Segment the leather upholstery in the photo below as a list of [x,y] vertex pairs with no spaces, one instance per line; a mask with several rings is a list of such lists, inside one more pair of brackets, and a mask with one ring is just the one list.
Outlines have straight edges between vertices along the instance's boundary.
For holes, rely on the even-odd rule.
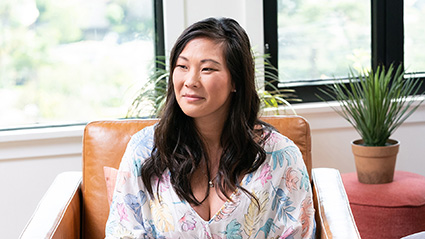
[[[148,119],[150,120],[131,120],[109,121],[92,122],[86,128],[84,136],[83,163],[83,180],[82,184],[83,202],[83,230],[84,238],[94,238],[95,235],[101,235],[104,231],[104,227],[109,213],[106,192],[106,188],[103,173],[103,167],[108,166],[118,168],[128,142],[133,134],[147,126],[156,123],[156,120]],[[304,118],[296,116],[290,116],[286,117],[267,117],[261,119],[271,124],[279,131],[295,142],[302,152],[307,165],[309,165],[308,171],[311,172],[311,159],[310,130],[308,124]]]
[[106,187],[103,170],[103,166],[108,166],[118,168],[122,157],[125,151],[126,146],[132,135],[147,126],[154,124],[157,120],[122,120],[118,121],[102,121],[89,123],[85,129],[83,143],[83,180],[82,184],[83,204],[83,238],[96,238],[100,235],[104,235],[104,229],[109,212],[109,208],[107,200]]
[[[79,181],[73,179],[75,192],[68,193],[70,199],[63,202],[63,210],[37,210],[33,215],[42,214],[51,215],[50,218],[60,218],[51,220],[53,225],[49,230],[45,230],[45,236],[39,238],[103,238],[105,226],[109,211],[103,167],[107,166],[118,168],[128,142],[133,134],[145,127],[156,123],[156,119],[146,119],[142,120],[99,121],[90,123],[86,126],[83,143],[83,167],[81,189]],[[311,141],[309,124],[305,119],[299,116],[273,116],[261,118],[276,127],[278,131],[292,140],[301,150],[309,173],[313,182],[317,229],[318,238],[359,238],[356,226],[354,222],[344,188],[340,182],[340,176],[338,171],[334,169],[328,169],[312,170],[311,155]],[[34,233],[43,234],[37,231],[35,224],[48,223],[33,216],[20,238],[33,238]],[[47,194],[53,196],[44,198],[40,205],[48,205],[50,201],[56,200],[53,193],[55,188],[51,187]],[[75,209],[81,201],[81,215]],[[324,184],[320,183],[320,177],[325,176]],[[333,233],[343,235],[342,237],[333,237]],[[64,173],[60,179],[67,180]],[[74,222],[81,221],[81,227]]]

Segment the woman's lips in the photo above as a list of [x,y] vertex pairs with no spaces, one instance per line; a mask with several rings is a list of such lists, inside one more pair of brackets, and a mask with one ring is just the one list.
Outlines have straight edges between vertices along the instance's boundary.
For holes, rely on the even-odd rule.
[[204,99],[205,98],[198,95],[192,94],[184,94],[183,97],[184,98],[188,101],[191,102],[199,101]]

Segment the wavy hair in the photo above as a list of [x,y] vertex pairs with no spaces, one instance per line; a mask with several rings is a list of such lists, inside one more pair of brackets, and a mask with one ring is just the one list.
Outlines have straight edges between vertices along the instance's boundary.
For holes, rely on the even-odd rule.
[[[176,66],[177,59],[189,41],[197,38],[204,37],[221,44],[231,78],[237,92],[232,95],[228,115],[221,136],[221,144],[223,151],[220,160],[218,172],[216,179],[218,189],[229,199],[226,190],[234,191],[238,188],[253,196],[238,184],[240,176],[255,171],[264,162],[266,155],[260,142],[255,141],[257,133],[253,127],[261,123],[258,118],[260,102],[255,85],[255,70],[254,61],[248,36],[244,30],[235,20],[227,18],[209,18],[193,24],[184,31],[177,40],[170,54],[170,73],[168,84],[167,99],[158,124],[156,126],[154,136],[154,147],[150,158],[145,161],[141,169],[142,179],[149,193],[153,197],[154,178],[160,178],[167,168],[170,173],[170,180],[177,195],[188,202],[197,205],[203,202],[196,199],[191,188],[191,179],[193,174],[203,161],[207,164],[208,180],[212,180],[208,166],[208,157],[205,146],[192,118],[184,114],[177,102],[174,90],[173,79],[173,73]],[[209,186],[206,195],[205,200],[209,194]]]

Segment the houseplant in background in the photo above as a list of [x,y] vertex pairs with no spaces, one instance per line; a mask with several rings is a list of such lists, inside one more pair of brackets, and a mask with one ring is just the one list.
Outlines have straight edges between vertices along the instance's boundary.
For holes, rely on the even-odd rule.
[[[165,62],[165,57],[158,57],[145,84],[141,88],[132,102],[127,112],[126,118],[139,118],[158,117],[165,102],[169,71]],[[257,83],[264,82],[264,85],[260,84],[257,85],[257,91],[260,98],[262,110],[274,111],[274,114],[278,114],[282,110],[286,115],[286,109],[290,109],[291,113],[295,115],[296,113],[290,102],[300,102],[301,100],[297,98],[294,89],[284,88],[286,89],[280,89],[273,84],[280,81],[277,74],[278,70],[268,61],[269,55],[263,55],[255,54],[256,66],[262,66],[255,68],[256,73]],[[269,81],[263,81],[266,76]]]
[[357,75],[351,69],[348,78],[348,82],[339,82],[329,86],[322,92],[329,96],[333,100],[339,103],[339,107],[332,107],[335,111],[350,123],[360,135],[361,139],[352,141],[352,148],[355,160],[357,175],[360,182],[369,184],[388,183],[393,181],[396,159],[400,143],[396,139],[389,139],[395,131],[419,106],[424,101],[419,99],[424,95],[418,94],[422,82],[416,79],[404,79],[404,71],[401,65],[396,67],[392,64],[387,68],[380,66],[374,71],[362,72]]
[[[275,115],[279,115],[282,109],[284,114],[287,114],[287,109],[289,109],[292,114],[296,115],[296,113],[290,102],[301,102],[301,99],[298,98],[294,89],[286,88],[278,88],[276,83],[280,82],[278,73],[278,69],[271,64],[269,60],[268,60],[270,56],[268,54],[262,55],[255,54],[254,57],[256,61],[256,65],[260,66],[264,66],[264,69],[255,68],[256,73],[257,91],[258,95],[260,99],[262,112],[264,114],[270,114],[270,112]],[[264,81],[264,85],[258,84]]]
[[155,61],[149,75],[147,80],[140,89],[131,104],[127,112],[126,118],[149,118],[157,117],[165,102],[166,95],[167,85],[169,74],[165,61],[165,57],[159,56]]

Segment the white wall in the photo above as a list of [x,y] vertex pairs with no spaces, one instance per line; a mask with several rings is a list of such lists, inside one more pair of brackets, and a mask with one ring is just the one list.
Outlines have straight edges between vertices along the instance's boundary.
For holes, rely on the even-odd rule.
[[33,213],[42,197],[58,173],[65,171],[81,171],[82,134],[83,130],[83,126],[72,127],[41,129],[8,131],[0,132],[0,187],[1,191],[0,202],[0,238],[18,238],[18,237]]
[[[39,201],[57,174],[64,171],[81,170],[81,157],[83,126],[42,129],[36,130],[10,131],[0,132],[0,232],[1,238],[17,238],[34,211]],[[223,0],[212,1],[208,0],[166,0],[165,4],[166,32],[168,50],[181,31],[187,26],[195,21],[211,16],[226,16],[235,18],[247,31],[250,36],[252,44],[262,50],[262,1],[242,0],[227,1]],[[295,106],[297,113],[303,116],[310,122],[312,135],[313,167],[331,167],[339,169],[343,173],[355,171],[354,163],[350,147],[351,140],[359,138],[353,128],[324,103],[315,103],[311,104],[302,104]],[[425,176],[425,158],[424,154],[425,138],[425,103],[419,109],[393,136],[401,141],[401,146],[397,163],[396,169],[414,172]]]
[[[306,118],[309,122],[311,127],[312,141],[312,149],[313,167],[331,167],[339,169],[343,173],[355,171],[354,158],[351,151],[351,141],[360,138],[359,134],[355,131],[353,127],[340,116],[336,113],[325,103],[312,103],[310,104],[302,104],[295,106],[297,113]],[[416,111],[391,137],[401,142],[396,164],[396,170],[402,170],[417,173],[425,176],[425,117],[425,104],[422,104]]]

